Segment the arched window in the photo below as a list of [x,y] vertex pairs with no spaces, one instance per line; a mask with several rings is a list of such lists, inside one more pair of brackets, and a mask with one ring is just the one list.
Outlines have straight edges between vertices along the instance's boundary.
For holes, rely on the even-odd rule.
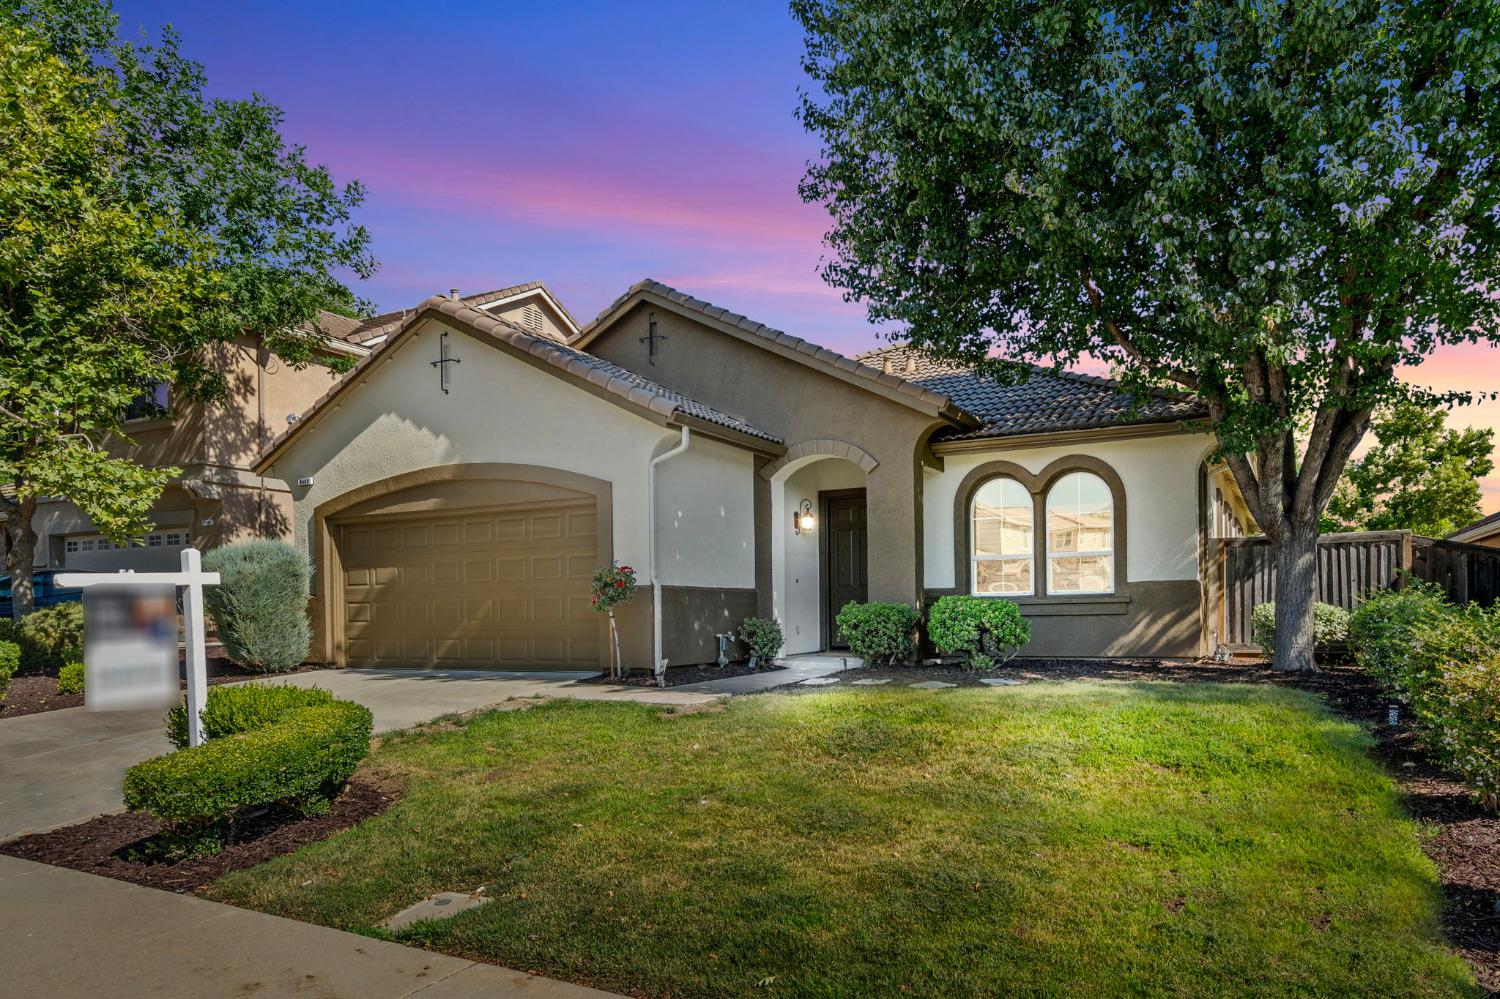
[[1049,594],[1092,594],[1113,592],[1115,534],[1113,501],[1109,487],[1103,479],[1089,472],[1071,472],[1057,479],[1048,491],[1046,502],[1047,590]]
[[977,595],[1030,595],[1034,593],[1034,514],[1032,497],[1026,488],[1017,480],[1001,477],[985,482],[975,493],[971,510],[972,592]]

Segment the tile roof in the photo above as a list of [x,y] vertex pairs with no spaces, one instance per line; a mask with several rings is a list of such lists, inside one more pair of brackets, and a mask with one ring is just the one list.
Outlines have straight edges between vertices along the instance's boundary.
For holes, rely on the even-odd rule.
[[648,278],[634,284],[581,330],[574,343],[585,348],[625,303],[638,294],[652,294],[685,310],[696,312],[801,355],[807,363],[837,370],[878,385],[925,405],[960,423],[977,425],[978,421],[963,410],[962,405],[937,389],[926,387],[841,354],[728,310],[688,295],[660,282]]
[[[431,313],[437,313],[478,334],[503,342],[518,351],[541,360],[562,374],[591,384],[639,408],[645,409],[671,420],[680,414],[779,446],[785,444],[779,437],[609,362],[530,331],[491,314],[439,295],[419,304],[405,322],[398,325],[398,332],[410,328]],[[367,355],[264,449],[258,467],[266,464],[323,406],[348,387],[356,383],[366,369],[384,360],[385,351],[399,339],[393,335]]]
[[[466,296],[461,296],[459,301],[472,307],[478,308],[491,303],[533,291],[541,290],[575,328],[579,327],[578,322],[561,302],[542,281],[531,281],[520,284]],[[395,331],[414,310],[408,308],[380,314],[361,321],[351,336],[345,337],[352,342],[362,344]]]
[[978,429],[939,432],[937,440],[967,440],[1167,422],[1207,417],[1206,408],[1191,398],[1167,392],[1155,392],[1141,405],[1113,379],[1033,366],[1030,378],[1016,385],[1004,385],[953,362],[939,360],[904,346],[892,346],[857,355],[861,362],[900,374],[907,380],[946,395],[983,422]]

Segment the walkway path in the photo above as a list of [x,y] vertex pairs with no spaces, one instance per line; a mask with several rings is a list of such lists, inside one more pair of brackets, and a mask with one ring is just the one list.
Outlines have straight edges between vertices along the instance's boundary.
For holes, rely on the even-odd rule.
[[266,996],[451,999],[482,996],[497,999],[610,999],[613,994],[331,929],[0,855],[0,991],[11,996],[185,997]]
[[665,692],[679,691],[695,693],[736,694],[754,693],[804,682],[862,665],[862,661],[855,657],[830,653],[813,653],[784,657],[781,661],[787,669],[681,685]]

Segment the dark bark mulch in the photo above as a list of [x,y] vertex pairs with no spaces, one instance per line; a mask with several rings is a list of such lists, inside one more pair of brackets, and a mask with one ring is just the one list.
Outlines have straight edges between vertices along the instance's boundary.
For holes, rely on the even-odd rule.
[[[672,667],[667,670],[665,684],[669,687],[739,676],[760,672],[776,672],[785,668],[780,666],[773,669],[751,669],[747,661],[731,662],[723,668],[713,665]],[[654,674],[635,670],[622,680],[615,680],[603,675],[579,683],[616,684],[647,687],[656,687]]]
[[[896,684],[935,679],[966,686],[979,686],[980,677],[1000,676],[1023,680],[1087,680],[1266,683],[1319,693],[1333,710],[1367,725],[1376,741],[1373,753],[1405,793],[1408,812],[1425,827],[1424,850],[1438,867],[1443,897],[1442,927],[1452,948],[1471,965],[1479,982],[1490,997],[1500,997],[1500,817],[1475,803],[1463,785],[1427,760],[1411,731],[1403,725],[1387,725],[1389,700],[1369,676],[1357,668],[1334,664],[1309,675],[1272,669],[1258,663],[1192,663],[1147,659],[1111,660],[1016,660],[992,672],[980,673],[953,666],[871,667],[836,675],[843,679],[890,677]],[[786,693],[802,693],[829,688],[784,688]]]
[[[62,695],[58,693],[56,675],[22,675],[13,677],[0,704],[0,719],[81,706],[85,703],[83,694]],[[225,658],[209,658],[207,662],[208,681],[210,685],[238,682],[267,676],[268,674],[246,671]],[[292,670],[270,675],[279,676],[331,668],[323,664],[306,663]],[[181,690],[186,688],[185,677],[180,682]]]
[[232,840],[216,855],[155,862],[128,859],[129,852],[149,852],[151,838],[162,831],[161,824],[145,814],[128,812],[98,817],[87,822],[21,838],[0,845],[0,853],[178,893],[194,891],[233,871],[251,867],[319,840],[383,812],[394,800],[394,791],[356,778],[334,800],[327,815],[306,818],[284,809],[268,809],[257,817],[243,820]]

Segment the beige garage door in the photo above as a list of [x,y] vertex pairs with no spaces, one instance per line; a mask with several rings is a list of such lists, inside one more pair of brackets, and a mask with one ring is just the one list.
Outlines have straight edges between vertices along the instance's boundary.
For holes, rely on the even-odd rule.
[[589,606],[589,582],[596,558],[596,516],[592,501],[521,507],[458,511],[385,519],[357,519],[337,527],[345,578],[343,605],[347,660],[352,665],[557,669],[598,667],[600,622]]

